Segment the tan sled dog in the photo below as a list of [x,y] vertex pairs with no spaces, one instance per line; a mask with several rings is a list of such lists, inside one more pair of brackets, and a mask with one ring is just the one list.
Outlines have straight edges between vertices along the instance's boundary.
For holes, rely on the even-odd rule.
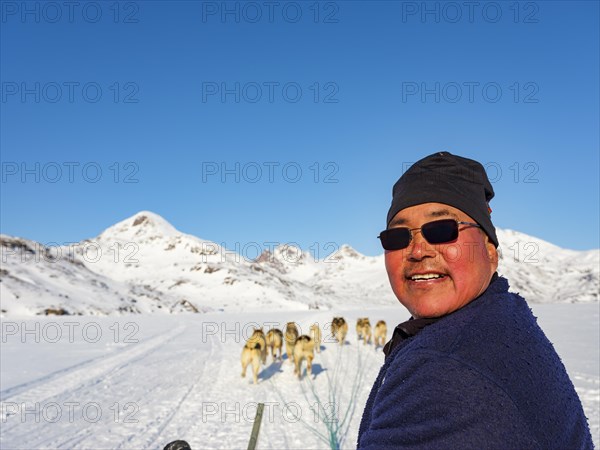
[[362,337],[361,333],[362,329],[362,325],[364,318],[358,318],[357,321],[356,326],[356,330],[357,340],[360,340]]
[[310,335],[314,342],[314,345],[317,353],[320,353],[320,348],[322,339],[321,338],[321,331],[318,324],[316,323],[310,326]]
[[294,361],[295,365],[295,369],[294,373],[301,379],[302,369],[302,360],[306,359],[307,363],[307,374],[310,376],[312,373],[312,361],[314,357],[314,349],[315,343],[310,337],[306,335],[301,335],[297,340],[293,350]]
[[268,348],[270,348],[273,361],[277,360],[275,354],[278,349],[278,357],[281,361],[282,357],[283,333],[278,329],[273,329],[269,330],[266,336],[266,343]]
[[248,342],[255,342],[259,344],[261,351],[261,360],[262,364],[266,364],[267,352],[266,338],[262,328],[258,329],[255,328],[253,334],[248,340]]
[[266,358],[266,343],[262,329],[255,329],[253,334],[247,341],[242,351],[241,357],[242,371],[241,376],[245,377],[248,364],[252,364],[252,371],[254,384],[258,383],[257,379],[261,361],[262,359],[263,365]]
[[286,353],[289,361],[292,362],[293,360],[293,351],[297,338],[298,340],[299,333],[295,323],[293,322],[288,322],[286,326],[285,335]]
[[363,333],[364,325],[365,323],[369,323],[369,319],[366,317],[362,318],[358,318],[357,320],[356,327],[357,340],[364,339]]
[[374,343],[376,347],[381,346],[383,347],[385,343],[387,332],[387,326],[385,321],[381,320],[379,320],[376,325],[375,327],[374,338]]
[[332,330],[332,334],[338,341],[340,345],[344,345],[346,335],[348,331],[348,325],[343,317],[335,317],[332,322],[331,328]]
[[363,339],[365,345],[369,344],[371,343],[372,333],[370,322],[369,318],[362,318],[358,319],[357,326],[357,333],[358,339],[361,338]]

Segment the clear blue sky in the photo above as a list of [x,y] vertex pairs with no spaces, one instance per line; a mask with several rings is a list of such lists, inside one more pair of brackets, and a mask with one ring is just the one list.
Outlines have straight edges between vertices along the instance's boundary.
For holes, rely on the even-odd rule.
[[180,230],[235,248],[253,243],[290,242],[325,253],[346,242],[368,256],[382,253],[376,236],[384,226],[393,184],[410,163],[443,149],[484,163],[496,189],[492,218],[497,227],[514,229],[571,249],[599,248],[599,2],[483,2],[469,7],[462,2],[191,2],[25,2],[1,2],[1,232],[47,243],[76,241],[96,236],[105,228],[141,210],[156,211]]

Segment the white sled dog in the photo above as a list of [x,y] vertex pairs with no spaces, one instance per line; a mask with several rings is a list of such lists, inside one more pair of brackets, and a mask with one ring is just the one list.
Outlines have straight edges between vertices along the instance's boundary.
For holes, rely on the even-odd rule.
[[294,373],[301,379],[302,369],[302,362],[305,358],[307,362],[307,374],[310,376],[312,373],[312,361],[314,357],[314,349],[315,343],[310,337],[306,335],[301,335],[297,340],[293,350],[294,361],[295,365],[295,369]]
[[310,335],[314,342],[314,346],[317,353],[320,353],[320,348],[322,340],[321,337],[321,331],[317,322],[316,324],[311,325],[310,330]]
[[333,321],[331,326],[332,334],[338,341],[341,346],[345,343],[345,338],[348,331],[348,325],[343,317],[334,317]]
[[263,330],[262,329],[254,329],[252,336],[247,341],[242,351],[241,358],[242,372],[241,376],[245,377],[248,364],[252,364],[252,371],[254,384],[258,384],[258,373],[260,369],[260,364],[266,362],[266,342]]
[[375,328],[374,337],[374,341],[375,347],[379,346],[383,347],[385,343],[387,332],[387,326],[385,321],[381,320],[379,320],[376,325]]
[[293,350],[299,335],[299,333],[295,322],[288,322],[286,326],[285,332],[285,336],[286,352],[288,359],[291,363],[293,360]]
[[269,330],[266,336],[266,343],[268,348],[270,348],[271,353],[273,361],[277,359],[276,355],[276,351],[278,351],[278,359],[282,360],[283,334],[281,330],[275,328],[270,330]]

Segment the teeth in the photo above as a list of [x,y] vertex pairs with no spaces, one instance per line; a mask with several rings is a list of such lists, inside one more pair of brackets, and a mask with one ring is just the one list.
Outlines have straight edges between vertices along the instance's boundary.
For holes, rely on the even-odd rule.
[[441,278],[443,277],[443,275],[430,273],[432,274],[420,274],[414,275],[411,277],[411,280],[425,280]]

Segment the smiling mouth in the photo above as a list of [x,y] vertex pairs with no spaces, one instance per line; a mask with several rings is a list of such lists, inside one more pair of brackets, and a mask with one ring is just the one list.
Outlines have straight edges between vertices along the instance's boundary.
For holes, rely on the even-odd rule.
[[445,278],[447,276],[442,274],[436,273],[425,273],[423,274],[416,274],[409,276],[405,277],[409,280],[418,282],[422,282],[432,280]]

